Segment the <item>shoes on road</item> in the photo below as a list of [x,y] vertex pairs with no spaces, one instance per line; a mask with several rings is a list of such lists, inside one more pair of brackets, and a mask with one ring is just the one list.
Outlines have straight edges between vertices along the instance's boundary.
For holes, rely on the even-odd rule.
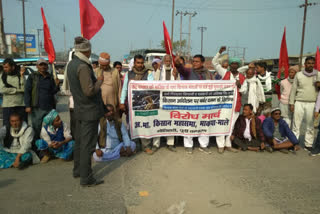
[[304,150],[310,152],[312,151],[312,147],[304,147]]
[[264,148],[266,149],[265,150],[269,152],[270,153],[274,152],[273,151],[272,147],[268,146]]
[[208,149],[210,148],[204,147],[199,147],[199,151],[200,151],[206,154],[211,154],[212,152]]
[[219,154],[223,154],[224,152],[224,148],[218,148],[218,152]]
[[289,152],[289,150],[287,149],[281,149],[279,150],[281,153],[288,154]]
[[177,151],[175,147],[171,145],[170,145],[166,148],[170,151],[173,152],[177,152]]
[[99,185],[104,183],[104,180],[99,180],[93,179],[93,180],[87,183],[81,184],[81,186],[86,187],[91,187]]
[[46,163],[50,160],[50,156],[48,155],[44,155],[41,160],[40,163]]
[[185,148],[187,154],[193,154],[193,148]]
[[238,153],[238,150],[231,147],[226,147],[226,149],[225,150],[230,152],[237,153]]
[[320,149],[316,148],[315,148],[311,150],[309,154],[309,155],[314,157],[320,155]]

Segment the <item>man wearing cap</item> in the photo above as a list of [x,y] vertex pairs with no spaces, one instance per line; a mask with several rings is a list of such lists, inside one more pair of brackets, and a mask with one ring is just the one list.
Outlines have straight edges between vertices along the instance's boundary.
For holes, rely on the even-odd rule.
[[100,88],[104,80],[103,75],[99,76],[96,78],[89,58],[91,54],[91,45],[89,40],[81,37],[75,37],[75,54],[73,59],[69,62],[67,75],[69,80],[70,88],[74,101],[74,112],[76,120],[76,130],[74,150],[74,160],[73,177],[80,177],[80,184],[83,186],[94,186],[103,183],[103,181],[99,181],[94,178],[91,166],[91,158],[95,148],[98,137],[98,128],[99,120],[104,114],[104,106],[102,101]]
[[[237,91],[237,98],[236,103],[235,110],[233,113],[233,115],[231,127],[231,133],[232,133],[234,126],[234,125],[236,121],[239,116],[242,104],[241,101],[241,97],[242,93],[246,93],[247,91],[247,84],[245,76],[240,73],[239,73],[238,69],[240,65],[241,62],[239,58],[230,58],[229,60],[230,70],[224,75],[223,80],[234,80],[236,81]],[[224,151],[226,147],[226,151],[237,152],[237,150],[233,149],[231,144],[230,135],[226,136],[217,136],[216,138],[216,142],[218,147],[218,151],[221,155]]]
[[110,63],[110,55],[104,52],[100,54],[98,62],[99,62],[99,67],[97,67],[94,71],[97,77],[98,76],[104,75],[104,80],[101,86],[101,89],[102,99],[105,105],[110,104],[115,107],[115,117],[118,118],[119,116],[119,108],[121,89],[121,82],[119,73],[117,69],[113,68],[111,68]]
[[26,112],[31,114],[32,122],[32,126],[34,130],[35,134],[35,139],[39,139],[42,125],[42,121],[45,115],[47,115],[51,110],[55,108],[56,103],[55,102],[55,95],[59,90],[59,80],[57,79],[54,80],[52,76],[48,72],[48,63],[45,59],[41,58],[36,62],[37,71],[32,73],[28,78],[26,82],[25,88],[24,99],[26,107]]
[[274,150],[278,150],[284,153],[288,153],[288,149],[292,148],[296,151],[300,149],[297,138],[294,134],[290,129],[288,125],[281,117],[281,112],[280,108],[274,108],[271,112],[271,117],[266,118],[264,121],[262,126],[263,132],[268,142],[271,146],[269,150],[267,151],[272,152]]
[[291,66],[289,69],[289,74],[288,78],[285,79],[280,82],[280,89],[281,93],[280,104],[279,108],[280,107],[283,119],[286,121],[289,126],[290,129],[292,125],[292,123],[293,113],[290,111],[289,106],[289,97],[294,78],[296,74],[299,70],[299,66],[297,65],[295,66]]

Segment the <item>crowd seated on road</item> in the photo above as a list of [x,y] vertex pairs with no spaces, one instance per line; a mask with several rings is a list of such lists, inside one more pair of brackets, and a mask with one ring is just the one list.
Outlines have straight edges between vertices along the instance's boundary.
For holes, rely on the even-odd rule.
[[[315,57],[308,57],[305,61],[304,69],[300,72],[297,66],[289,67],[289,78],[276,80],[271,84],[270,74],[265,63],[259,62],[253,62],[246,66],[240,68],[240,59],[232,58],[220,64],[217,58],[226,50],[223,46],[212,61],[216,74],[209,73],[203,66],[205,58],[201,55],[194,56],[192,64],[187,65],[182,57],[176,57],[173,68],[171,55],[165,55],[163,64],[160,59],[155,59],[149,69],[144,66],[144,58],[140,55],[135,56],[129,72],[122,78],[121,73],[121,62],[115,63],[116,68],[110,67],[110,56],[107,52],[101,54],[95,70],[91,66],[86,54],[91,48],[90,44],[86,39],[76,38],[75,45],[77,50],[73,60],[66,66],[63,93],[69,96],[70,122],[71,130],[56,110],[55,94],[60,90],[58,81],[48,71],[48,62],[40,58],[37,63],[38,70],[25,81],[24,76],[24,69],[17,66],[12,59],[5,59],[3,65],[3,71],[0,82],[0,90],[3,95],[3,126],[0,130],[0,168],[8,168],[12,167],[22,169],[32,164],[46,163],[51,159],[57,158],[68,161],[74,158],[75,162],[81,162],[80,156],[85,156],[91,165],[91,158],[97,162],[101,162],[115,160],[121,157],[129,157],[140,151],[152,156],[160,147],[160,137],[151,139],[131,139],[128,130],[128,84],[130,80],[140,80],[144,81],[163,80],[171,81],[180,80],[234,80],[237,87],[238,97],[234,111],[232,129],[230,135],[214,137],[216,141],[218,153],[223,154],[225,150],[235,153],[246,151],[266,151],[270,152],[279,151],[286,154],[294,153],[300,149],[299,143],[312,156],[320,154],[320,133],[314,142],[314,121],[318,116],[320,105],[320,72],[314,69]],[[211,154],[212,150],[209,146],[209,137],[199,137],[198,141],[200,145],[199,150],[205,154]],[[281,89],[280,106],[272,106],[272,89],[278,85]],[[187,154],[194,153],[193,138],[184,137],[183,142]],[[166,137],[168,151],[177,152],[175,145],[180,138],[176,137]],[[306,120],[306,131],[304,143],[300,139],[300,128],[302,120]],[[75,109],[81,98],[85,107],[82,112]],[[98,125],[91,124],[90,117],[97,117]],[[83,143],[85,137],[95,144],[94,146]],[[75,82],[73,70],[78,72],[79,82]],[[75,165],[74,172],[74,177],[80,176],[79,171]],[[84,184],[93,184],[92,178],[88,177]],[[88,67],[76,67],[83,62],[87,63]],[[96,100],[96,105],[90,105],[91,100]],[[90,157],[85,154],[84,150],[89,150]],[[32,122],[27,119],[27,113],[31,116]],[[94,108],[98,113],[89,111]],[[123,122],[126,114],[127,123]],[[77,116],[73,115],[78,111]]]

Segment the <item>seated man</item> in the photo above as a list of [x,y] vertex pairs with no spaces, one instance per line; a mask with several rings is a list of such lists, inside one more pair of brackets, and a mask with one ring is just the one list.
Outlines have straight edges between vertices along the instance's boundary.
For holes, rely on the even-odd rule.
[[267,151],[272,152],[273,150],[274,149],[279,150],[284,153],[288,153],[288,149],[294,147],[295,152],[296,151],[300,149],[297,138],[294,134],[290,129],[288,125],[281,117],[281,112],[280,108],[276,108],[271,111],[271,117],[265,119],[262,126],[263,132],[268,142],[271,146],[271,149]]
[[231,138],[234,144],[238,145],[240,149],[244,151],[248,150],[253,151],[258,151],[261,149],[259,148],[264,149],[264,136],[262,131],[261,124],[260,120],[256,117],[255,116],[253,112],[253,106],[250,104],[245,104],[243,110],[243,115],[240,115],[235,124],[235,125]]
[[22,121],[22,117],[16,113],[12,113],[9,120],[10,125],[0,128],[0,168],[8,168],[13,167],[21,169],[33,163],[39,163],[39,159],[35,153],[31,150],[34,133],[32,127],[28,126],[26,122]]
[[122,122],[118,120],[115,120],[114,107],[107,103],[106,107],[108,111],[105,116],[106,117],[101,118],[99,128],[99,137],[95,152],[93,155],[94,160],[99,162],[104,161],[108,161],[117,159],[121,156],[130,156],[135,153],[136,145],[133,141],[131,141],[127,132],[126,128]]
[[41,139],[37,140],[36,143],[37,149],[43,151],[44,155],[41,160],[41,163],[45,163],[49,161],[52,156],[65,160],[71,160],[72,156],[74,144],[74,140],[72,140],[71,132],[65,123],[61,121],[60,117],[57,111],[53,109],[45,116],[43,120],[44,126],[42,127],[40,135]]

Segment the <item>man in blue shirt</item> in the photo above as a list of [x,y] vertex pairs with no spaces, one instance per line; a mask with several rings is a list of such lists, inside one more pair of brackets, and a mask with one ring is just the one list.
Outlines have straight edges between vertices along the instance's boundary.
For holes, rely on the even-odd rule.
[[99,131],[99,137],[95,153],[94,152],[93,157],[97,162],[114,160],[120,158],[120,156],[130,156],[135,153],[136,144],[132,141],[131,141],[127,132],[126,128],[122,122],[115,119],[114,108],[112,105],[108,104],[106,106],[108,113],[100,120]]

